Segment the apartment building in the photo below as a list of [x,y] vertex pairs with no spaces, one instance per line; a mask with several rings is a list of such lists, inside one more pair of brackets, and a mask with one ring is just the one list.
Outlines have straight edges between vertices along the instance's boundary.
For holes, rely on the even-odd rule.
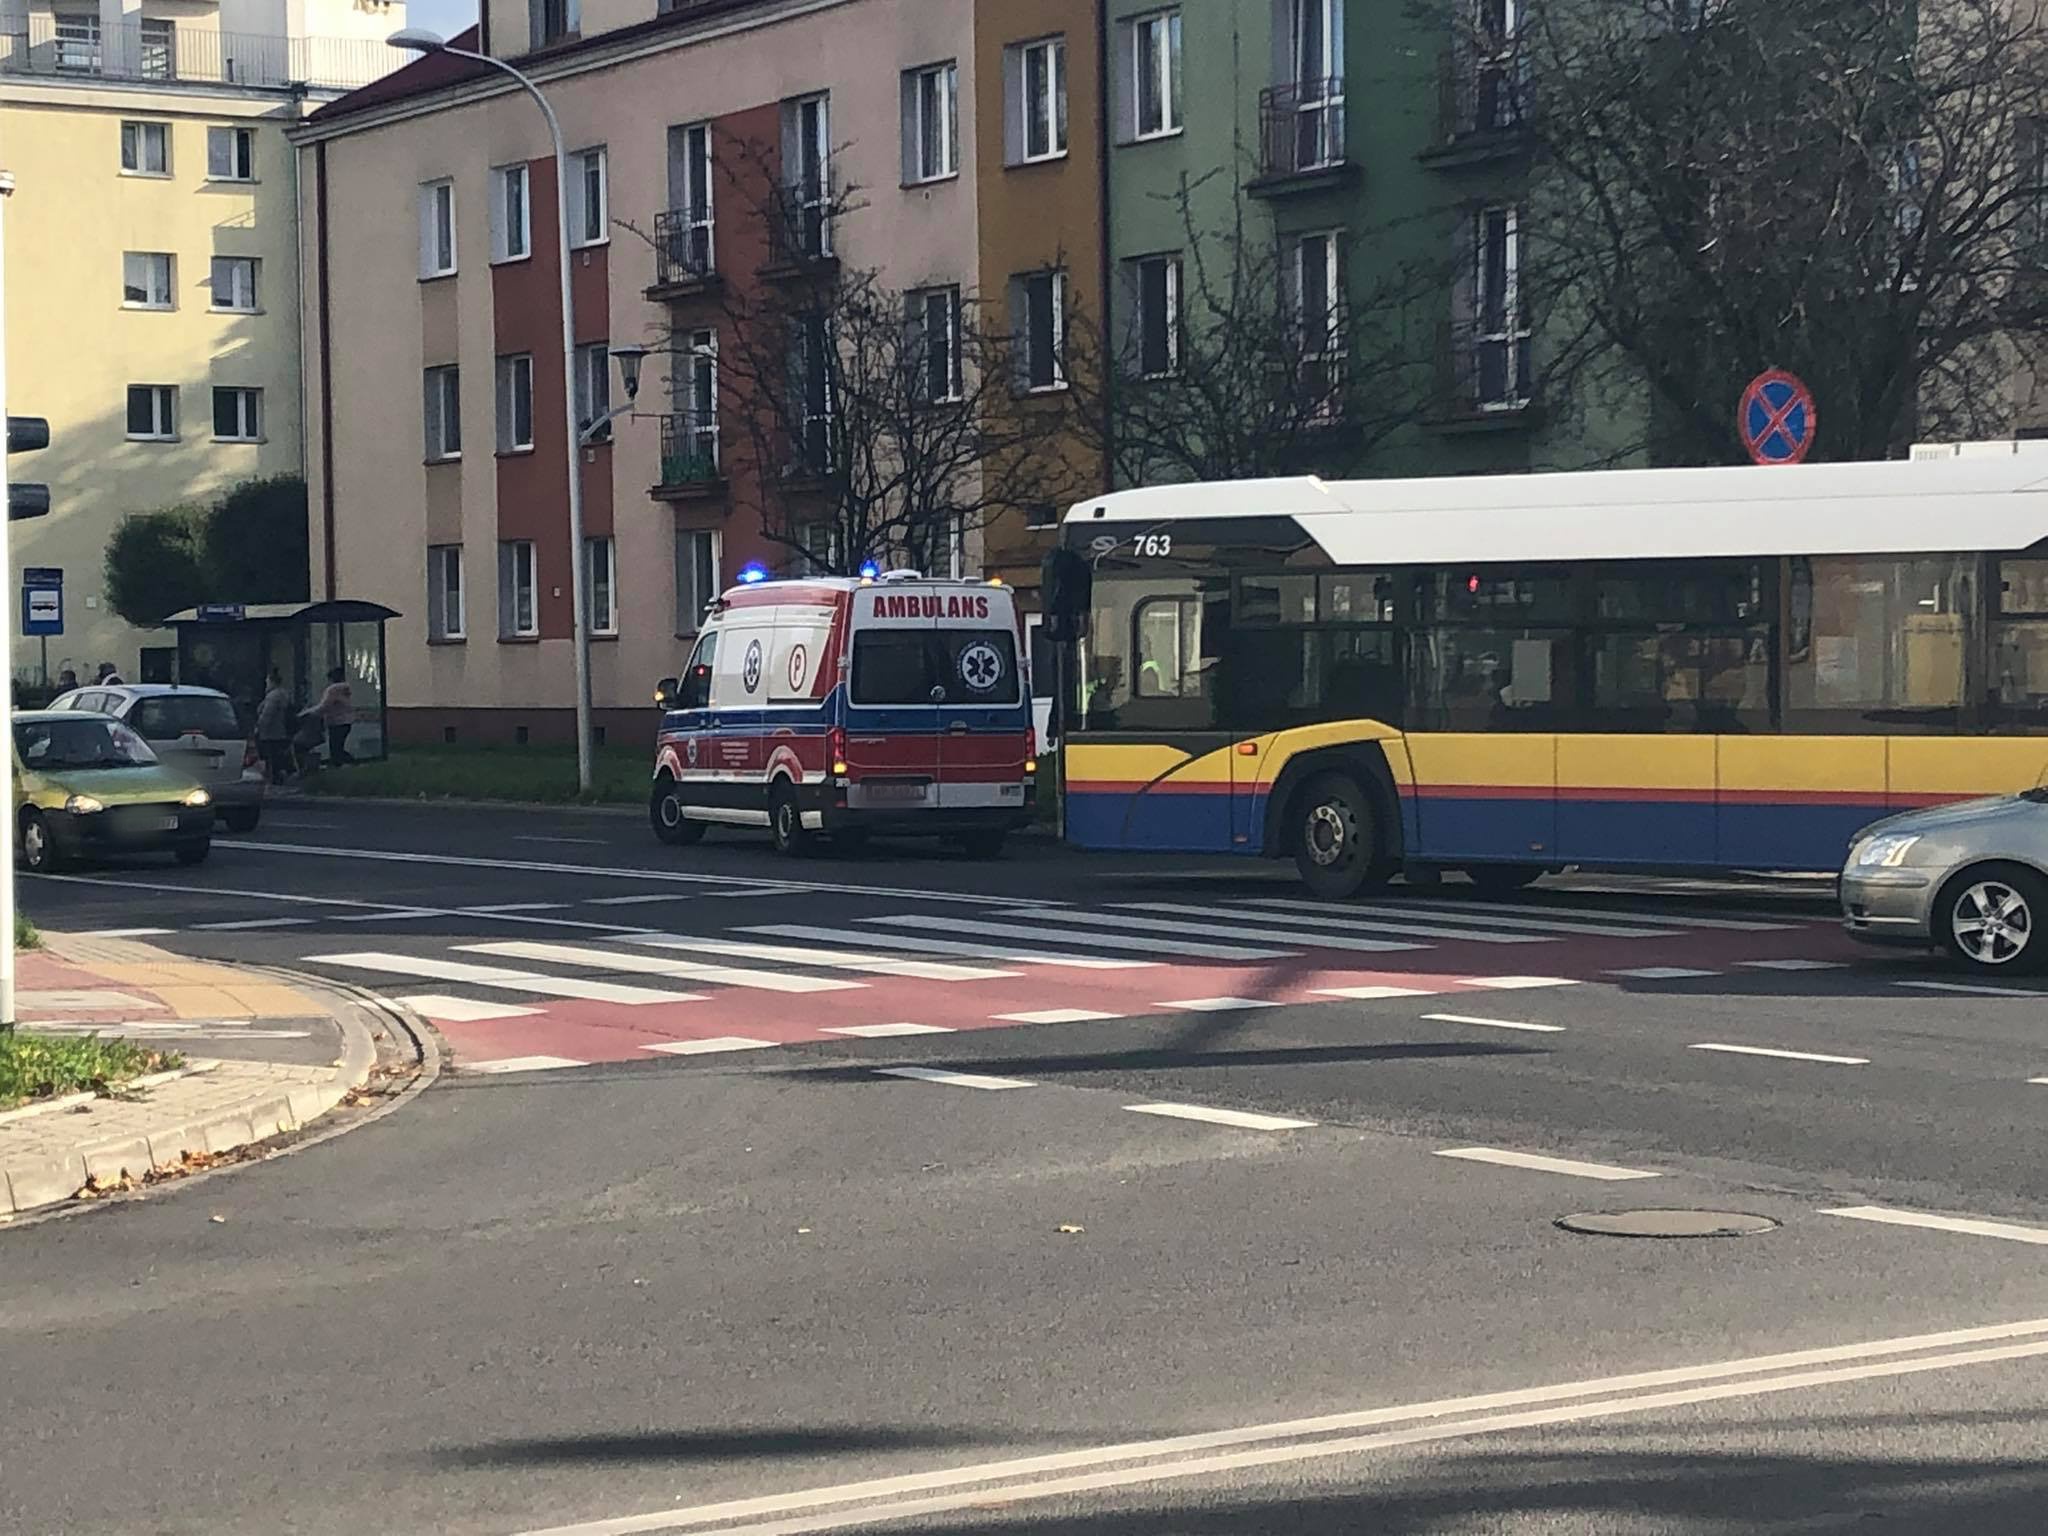
[[[0,162],[17,180],[6,214],[6,332],[11,410],[49,419],[52,445],[16,470],[51,485],[52,514],[11,529],[14,565],[61,568],[66,590],[65,634],[49,641],[49,673],[111,660],[130,677],[167,676],[172,654],[163,631],[136,630],[110,611],[103,588],[104,547],[122,516],[204,501],[238,481],[301,468],[296,163],[285,129],[318,104],[374,79],[398,62],[380,39],[404,22],[404,0],[149,0],[140,4],[90,3],[0,9]],[[17,674],[33,680],[43,668],[40,648],[17,647]]]

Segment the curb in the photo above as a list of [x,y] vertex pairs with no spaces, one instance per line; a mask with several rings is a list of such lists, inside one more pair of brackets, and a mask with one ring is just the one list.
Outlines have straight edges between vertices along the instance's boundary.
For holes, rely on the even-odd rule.
[[620,817],[644,818],[648,813],[645,805],[608,803],[584,804],[573,802],[528,801],[504,799],[477,799],[442,796],[422,796],[416,797],[303,794],[278,803],[299,807],[331,808],[351,805],[372,808],[484,809],[525,812],[546,811]]

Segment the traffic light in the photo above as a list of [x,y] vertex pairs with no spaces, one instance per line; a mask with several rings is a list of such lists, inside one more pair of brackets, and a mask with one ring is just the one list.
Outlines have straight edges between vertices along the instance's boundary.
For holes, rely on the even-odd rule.
[[[50,492],[47,484],[14,482],[10,478],[8,489],[8,520],[13,521],[42,517],[49,513],[51,506]],[[8,455],[45,449],[51,437],[46,418],[8,415],[6,419]]]

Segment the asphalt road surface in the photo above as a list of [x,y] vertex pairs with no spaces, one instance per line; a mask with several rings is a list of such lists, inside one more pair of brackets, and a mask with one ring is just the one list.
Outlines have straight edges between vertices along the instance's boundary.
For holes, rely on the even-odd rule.
[[[1852,949],[1812,882],[1569,880],[1496,903],[1459,884],[1318,907],[1276,867],[1083,858],[1028,840],[991,865],[907,844],[797,864],[738,834],[667,851],[631,817],[389,808],[284,804],[196,871],[145,863],[22,882],[23,906],[51,928],[148,932],[152,942],[375,990],[434,1021],[452,1070],[398,1114],[301,1154],[79,1217],[0,1232],[0,1529],[40,1532],[599,1533],[853,1530],[1127,1536],[1222,1532],[2040,1531],[2048,1262],[2048,990],[1970,982],[1928,957]],[[1572,1233],[1558,1219],[1640,1208],[1762,1218],[1754,1235],[1658,1240]]]

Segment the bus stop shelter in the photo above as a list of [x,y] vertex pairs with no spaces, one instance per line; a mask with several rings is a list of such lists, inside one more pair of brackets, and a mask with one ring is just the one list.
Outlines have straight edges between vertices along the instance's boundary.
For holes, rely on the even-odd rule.
[[341,600],[280,604],[206,604],[174,614],[163,622],[177,635],[177,682],[226,692],[252,728],[255,709],[265,693],[267,673],[275,667],[281,674],[298,710],[317,702],[332,667],[343,666],[352,690],[356,718],[348,749],[356,758],[386,757],[386,623],[400,615],[386,606],[366,601]]

